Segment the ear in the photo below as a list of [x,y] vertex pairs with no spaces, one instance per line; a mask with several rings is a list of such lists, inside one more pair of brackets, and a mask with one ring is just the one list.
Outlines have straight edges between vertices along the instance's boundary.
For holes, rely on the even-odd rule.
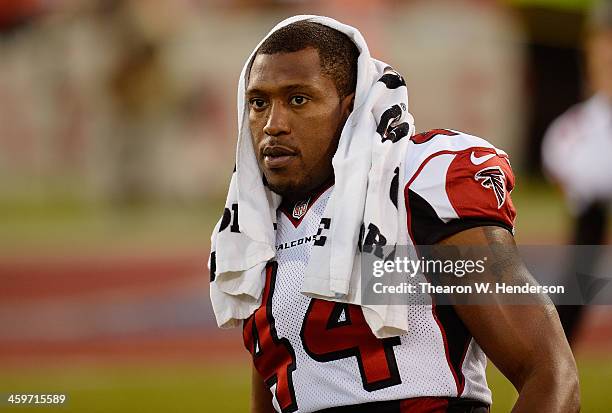
[[342,99],[340,103],[343,117],[346,119],[349,116],[353,109],[355,93],[354,92],[342,98]]

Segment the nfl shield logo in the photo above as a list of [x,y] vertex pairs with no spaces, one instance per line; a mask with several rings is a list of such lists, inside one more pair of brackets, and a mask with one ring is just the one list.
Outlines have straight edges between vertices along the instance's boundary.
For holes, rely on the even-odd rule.
[[296,204],[295,204],[292,215],[294,219],[301,219],[305,214],[308,208],[309,201],[310,199],[307,200],[303,201],[302,201]]

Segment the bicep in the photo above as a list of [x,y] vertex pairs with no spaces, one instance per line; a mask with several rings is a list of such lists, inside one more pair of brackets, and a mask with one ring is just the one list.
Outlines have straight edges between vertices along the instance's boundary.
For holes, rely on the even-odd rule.
[[[463,303],[454,305],[456,312],[481,347],[497,367],[511,380],[515,387],[520,388],[527,376],[538,366],[554,365],[558,359],[567,356],[571,358],[571,353],[560,324],[556,310],[547,296],[536,296],[527,304],[509,304],[494,293],[486,303],[471,305]],[[441,245],[474,245],[489,248],[493,255],[486,266],[487,278],[514,284],[535,283],[519,256],[512,236],[508,231],[497,227],[478,227],[453,235],[440,242]],[[461,257],[469,259],[477,259],[480,257]]]

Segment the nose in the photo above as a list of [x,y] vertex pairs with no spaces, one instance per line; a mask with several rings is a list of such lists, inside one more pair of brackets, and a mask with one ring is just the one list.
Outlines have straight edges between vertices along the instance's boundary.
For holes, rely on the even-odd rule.
[[266,124],[263,129],[264,133],[269,136],[277,136],[289,134],[291,131],[290,129],[288,115],[289,117],[288,110],[282,104],[278,103],[272,103],[268,116]]

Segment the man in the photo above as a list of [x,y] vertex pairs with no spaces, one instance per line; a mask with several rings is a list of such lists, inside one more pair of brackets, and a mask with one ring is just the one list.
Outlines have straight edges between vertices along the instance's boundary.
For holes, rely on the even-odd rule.
[[[448,130],[437,130],[410,137],[413,125],[404,121],[405,101],[386,110],[365,110],[375,97],[392,94],[405,87],[402,77],[387,68],[380,70],[373,85],[363,80],[365,71],[381,62],[369,62],[369,52],[357,31],[326,18],[297,17],[282,23],[262,42],[245,67],[245,113],[239,122],[247,132],[239,137],[237,168],[243,178],[233,176],[227,207],[213,235],[213,252],[211,256],[211,297],[219,324],[228,326],[243,318],[244,344],[253,356],[252,412],[487,412],[491,399],[485,376],[486,353],[520,392],[514,412],[573,412],[579,409],[578,383],[575,364],[552,305],[521,306],[423,305],[408,307],[405,319],[394,325],[402,334],[377,336],[370,310],[338,295],[326,299],[312,298],[302,293],[311,280],[325,284],[338,284],[338,277],[323,277],[330,267],[317,261],[333,237],[344,231],[360,234],[352,248],[365,251],[392,239],[392,235],[364,217],[378,214],[367,207],[358,211],[364,222],[361,228],[343,228],[337,220],[359,208],[362,196],[356,197],[338,212],[337,205],[357,192],[372,198],[385,193],[385,213],[375,219],[383,223],[396,209],[408,245],[515,245],[511,234],[514,211],[508,194],[514,182],[506,155],[479,138]],[[272,242],[248,229],[259,223],[255,217],[276,195],[283,199],[271,220],[275,228]],[[257,196],[258,183],[243,174],[252,154],[256,160],[266,193],[258,210],[237,210]],[[504,277],[526,276],[517,256],[497,257],[496,268]],[[260,254],[257,245],[273,242],[274,255],[263,269],[245,261],[248,257]],[[385,186],[380,190],[372,183],[399,151],[402,159],[391,180],[379,180]],[[365,168],[368,189],[344,185]],[[367,125],[372,125],[375,143],[367,149],[368,141],[358,139]],[[329,261],[342,252],[342,245],[323,255]],[[251,187],[237,188],[241,179],[250,179]],[[375,163],[383,148],[388,149],[381,164]],[[336,213],[328,212],[333,201]],[[238,237],[250,231],[249,239]]]
[[[571,213],[575,219],[571,243],[575,245],[588,245],[592,247],[576,249],[567,277],[575,277],[577,272],[589,274],[596,268],[599,252],[596,245],[605,244],[609,205],[612,197],[612,164],[609,160],[609,155],[612,151],[612,0],[602,0],[595,3],[588,20],[586,46],[586,57],[589,86],[593,93],[589,99],[572,107],[553,122],[545,135],[542,150],[542,157],[544,168],[553,181],[560,186],[564,193]],[[572,345],[575,340],[580,322],[583,316],[584,306],[576,305],[558,306],[560,318],[568,339]]]

